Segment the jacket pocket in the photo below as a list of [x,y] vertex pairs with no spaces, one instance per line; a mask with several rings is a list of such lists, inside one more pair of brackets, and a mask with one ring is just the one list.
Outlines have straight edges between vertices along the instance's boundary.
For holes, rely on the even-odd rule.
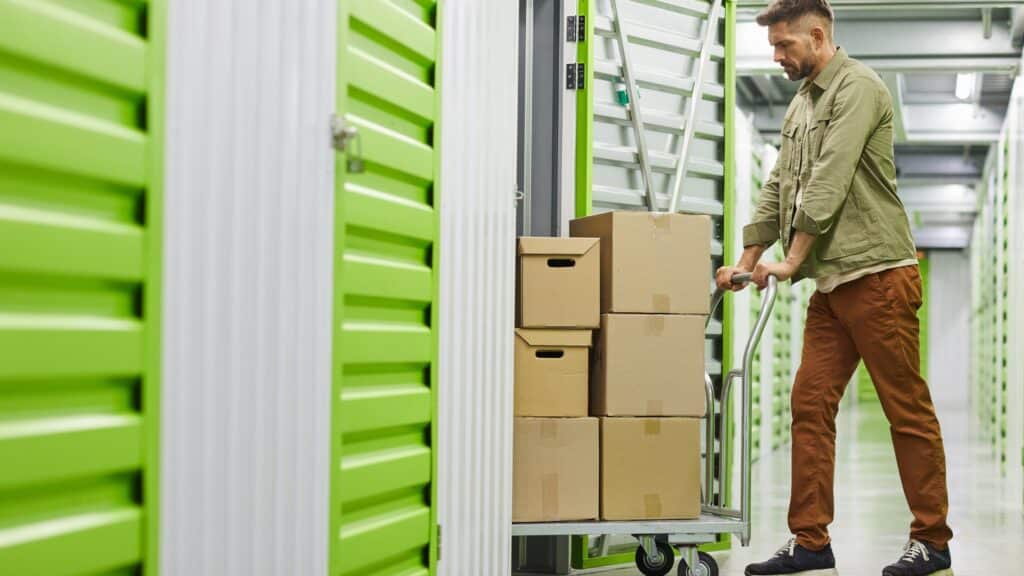
[[787,171],[791,173],[795,170],[798,159],[799,149],[799,144],[798,136],[801,125],[796,120],[791,120],[784,124],[782,132],[782,148],[780,151],[780,158],[783,163],[783,168]]
[[807,164],[806,170],[809,174],[813,169],[814,164],[819,158],[821,153],[824,137],[829,121],[827,120],[817,120],[812,123],[808,130],[808,152],[809,158]]
[[817,161],[820,156],[824,139],[825,133],[832,120],[832,106],[827,106],[815,112],[808,128],[808,147],[809,159],[807,171],[810,172],[813,168],[813,164]]

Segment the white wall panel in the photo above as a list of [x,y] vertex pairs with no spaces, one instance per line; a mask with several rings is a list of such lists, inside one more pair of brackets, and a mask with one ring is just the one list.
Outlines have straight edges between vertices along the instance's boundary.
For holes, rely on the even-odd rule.
[[969,367],[971,298],[970,257],[965,251],[934,251],[929,254],[930,259],[928,339],[929,347],[928,367],[929,383],[934,403],[939,413],[962,411],[968,406],[970,387]]
[[329,441],[333,154],[329,146],[328,118],[334,104],[334,1],[222,0],[180,0],[170,3],[168,55],[165,314],[161,486],[161,573],[166,576],[326,575]]
[[512,406],[512,342],[514,326],[514,259],[517,128],[516,78],[518,43],[518,3],[505,0],[447,0],[443,14],[442,74],[441,275],[439,377],[439,520],[442,531],[439,574],[446,576],[484,575],[497,576],[510,573]]

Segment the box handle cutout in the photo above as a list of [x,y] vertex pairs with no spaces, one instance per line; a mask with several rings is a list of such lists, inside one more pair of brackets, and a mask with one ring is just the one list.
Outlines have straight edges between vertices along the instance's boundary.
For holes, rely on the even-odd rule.
[[570,268],[575,267],[576,263],[575,259],[567,258],[549,258],[547,262],[549,267],[554,268]]
[[538,350],[535,354],[537,358],[552,359],[558,359],[564,357],[564,350]]

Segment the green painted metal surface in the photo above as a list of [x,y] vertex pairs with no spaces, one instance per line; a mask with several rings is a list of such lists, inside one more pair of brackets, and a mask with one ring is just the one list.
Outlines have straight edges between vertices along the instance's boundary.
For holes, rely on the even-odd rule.
[[592,211],[593,167],[593,126],[594,100],[592,92],[594,84],[594,34],[593,25],[596,12],[593,4],[594,0],[579,0],[577,15],[585,17],[586,35],[577,43],[577,62],[584,64],[587,77],[583,89],[577,91],[576,144],[576,181],[575,201],[577,218],[588,216]]
[[164,5],[162,1],[75,0],[0,0],[0,573],[61,575],[131,573],[157,573],[157,495],[162,174]]
[[337,109],[350,125],[358,128],[360,141],[351,148],[362,155],[365,171],[349,173],[345,154],[337,155],[334,368],[333,380],[330,574],[340,576],[398,575],[407,576],[433,574],[436,561],[436,527],[435,490],[437,311],[439,127],[439,4],[422,0],[338,0],[338,34]]
[[[736,162],[735,129],[736,90],[737,73],[736,66],[736,28],[737,8],[735,0],[725,0],[724,5],[725,12],[723,42],[725,49],[724,76],[725,95],[723,112],[726,138],[724,142],[724,158],[725,174],[723,194],[724,213],[722,226],[723,248],[723,264],[735,262],[737,255],[737,248],[734,244],[736,186]],[[721,343],[721,359],[724,367],[739,368],[738,364],[742,359],[736,355],[733,346],[733,321],[734,314],[732,298],[723,299],[721,318],[723,327]],[[722,504],[731,506],[733,447],[724,456],[726,464],[722,491],[725,495]],[[701,548],[706,551],[729,550],[732,544],[732,534],[721,534],[716,543]],[[730,405],[719,409],[730,411],[731,427],[725,433],[736,439],[735,416]],[[721,422],[717,422],[716,429],[721,430]]]

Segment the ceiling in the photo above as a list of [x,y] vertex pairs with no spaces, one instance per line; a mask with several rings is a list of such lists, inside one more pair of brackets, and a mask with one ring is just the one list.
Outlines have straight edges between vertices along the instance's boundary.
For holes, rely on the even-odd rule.
[[[902,197],[910,214],[919,248],[964,248],[969,241],[976,201],[975,188],[980,180],[988,148],[998,139],[1021,62],[1021,41],[1024,36],[1024,1],[995,3],[970,1],[944,2],[860,0],[832,0],[837,13],[836,40],[852,56],[875,68],[893,95],[895,111],[896,155]],[[799,84],[787,80],[773,61],[765,30],[752,21],[765,1],[741,0],[737,31],[738,94],[740,105],[750,113],[757,128],[767,140],[777,142],[782,117]]]

